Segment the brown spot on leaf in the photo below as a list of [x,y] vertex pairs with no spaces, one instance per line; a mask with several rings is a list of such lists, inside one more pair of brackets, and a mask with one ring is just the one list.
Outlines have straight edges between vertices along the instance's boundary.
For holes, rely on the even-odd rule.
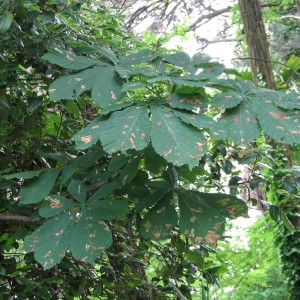
[[226,95],[225,98],[228,99],[232,98],[232,95]]
[[122,131],[122,133],[123,135],[127,133],[126,131]]
[[63,207],[63,206],[60,200],[55,198],[53,198],[49,196],[48,196],[44,199],[50,202],[50,207],[53,208],[59,208]]
[[123,126],[123,127],[127,129],[128,127],[129,129],[129,125],[127,124]]
[[214,227],[215,230],[219,230],[224,223],[225,222],[220,222],[216,223],[216,225]]
[[190,222],[192,223],[195,222],[196,218],[197,217],[193,216],[190,218]]
[[47,252],[44,256],[45,257],[47,257],[51,255],[52,251],[51,250]]
[[233,122],[238,123],[239,122],[239,118],[238,117],[234,117],[233,120]]
[[159,209],[155,212],[158,214],[165,211],[165,207],[163,207]]
[[164,116],[167,118],[171,118],[173,116],[170,114],[165,114]]
[[124,147],[126,144],[126,142],[124,141],[120,144]]
[[197,243],[198,244],[203,242],[203,238],[201,237],[195,237],[195,243]]
[[81,85],[80,89],[81,87],[81,90],[84,90],[86,87],[83,85]]
[[152,224],[148,221],[143,225],[146,230],[146,232],[149,232],[152,226]]
[[276,126],[277,129],[284,131],[284,128],[280,126]]
[[134,133],[131,133],[131,136],[135,138],[136,137]]
[[160,238],[161,234],[161,230],[157,230],[159,231],[153,231],[152,233],[155,238]]
[[111,91],[111,95],[112,99],[117,99],[117,97],[113,91]]
[[231,218],[235,218],[236,214],[238,211],[238,207],[236,206],[229,206],[231,207],[227,207],[226,209],[229,213],[231,217]]
[[146,135],[143,133],[142,132],[141,137],[142,140],[145,139]]
[[49,93],[52,93],[56,91],[56,89],[49,89]]
[[194,156],[190,155],[188,156],[194,159],[200,160],[202,157],[201,155],[196,155]]
[[170,230],[171,230],[173,226],[171,225],[173,224],[165,224],[166,228]]
[[300,134],[300,130],[290,130],[288,131],[292,134]]
[[274,118],[279,119],[290,119],[290,116],[283,112],[281,113],[270,112],[270,113]]
[[55,48],[56,51],[62,54],[63,54],[63,51],[58,48]]
[[74,78],[74,80],[78,82],[82,80],[82,78]]
[[203,212],[202,208],[198,207],[200,208],[194,208],[193,206],[190,210],[193,212],[199,213],[203,213]]
[[167,156],[172,153],[172,149],[171,149],[164,151],[164,156]]
[[218,200],[217,203],[223,206],[224,206],[228,205],[226,204],[231,200],[226,198],[224,199]]
[[85,251],[89,251],[90,247],[90,245],[86,244],[85,247]]
[[67,54],[67,59],[72,61],[73,60],[74,60],[72,56],[68,53]]
[[134,141],[131,137],[129,140],[130,140],[131,147],[135,148],[136,146]]
[[87,144],[91,142],[92,140],[92,136],[90,135],[82,137],[81,136],[81,141],[85,144]]
[[159,126],[163,123],[160,121],[156,123],[158,124],[157,125]]
[[190,237],[194,237],[195,236],[194,229],[193,227],[191,230],[192,231],[186,230],[185,229],[185,234],[189,236]]
[[210,243],[214,246],[217,246],[217,242],[218,240],[221,236],[212,231],[208,231],[208,233],[206,237],[205,238],[206,242]]
[[101,127],[98,125],[96,125],[91,128],[93,129],[97,129]]
[[180,102],[188,103],[189,104],[194,105],[202,102],[198,101],[197,100],[198,100],[196,97],[196,100],[187,99],[188,98],[183,98],[179,100],[181,101]]

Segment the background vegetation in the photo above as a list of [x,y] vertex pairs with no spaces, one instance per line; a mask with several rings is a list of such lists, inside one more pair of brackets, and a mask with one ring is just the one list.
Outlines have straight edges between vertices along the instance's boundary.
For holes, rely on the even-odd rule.
[[[1,1],[0,30],[0,184],[1,199],[0,218],[0,299],[200,299],[237,299],[248,294],[247,299],[297,299],[299,295],[299,175],[293,167],[299,165],[299,60],[297,49],[297,3],[290,1],[261,3],[263,15],[269,20],[268,31],[281,28],[278,35],[272,35],[272,51],[285,58],[274,66],[274,75],[277,91],[263,89],[244,79],[252,79],[251,72],[228,69],[201,52],[190,57],[182,51],[168,50],[164,45],[172,36],[186,34],[201,27],[206,21],[233,10],[235,21],[242,25],[237,6],[215,9],[209,2],[189,1],[185,5],[163,1],[137,6],[138,2],[111,3],[78,1]],[[248,207],[254,207],[271,216],[257,222],[236,241],[223,235],[228,219],[246,215]],[[143,13],[155,17],[143,40],[137,37],[133,30],[143,18]],[[191,7],[199,11],[195,18],[178,25],[179,16],[191,13]],[[245,46],[242,28],[236,39]],[[211,42],[197,37],[203,48]],[[258,73],[258,85],[264,86],[263,77]],[[277,50],[283,41],[289,41],[284,49]],[[248,171],[247,180],[241,170],[245,165]],[[245,48],[238,48],[245,62]],[[281,265],[285,274],[279,272]]]

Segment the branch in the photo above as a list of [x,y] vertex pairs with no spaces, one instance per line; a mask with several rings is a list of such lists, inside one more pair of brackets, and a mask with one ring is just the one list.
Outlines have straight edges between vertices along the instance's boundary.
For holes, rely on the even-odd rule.
[[221,39],[209,40],[205,38],[200,38],[199,40],[204,43],[204,42],[208,44],[220,43],[229,42],[236,42],[236,39],[234,38],[227,38]]
[[38,222],[42,219],[38,217],[32,218],[28,216],[16,215],[0,215],[0,221],[14,221],[25,222],[29,223],[29,222],[33,223]]
[[195,22],[190,25],[188,30],[186,31],[191,31],[196,29],[198,27],[198,23],[199,23],[206,19],[211,19],[224,13],[225,13],[229,12],[232,7],[228,6],[227,8],[222,8],[224,9],[217,10],[209,14],[203,15],[198,18]]
[[286,16],[282,16],[278,19],[292,18],[295,19],[300,20],[300,16],[296,15],[284,15]]
[[295,72],[295,70],[284,63],[278,62],[279,61],[268,60],[256,58],[250,57],[246,57],[244,58],[233,58],[230,60],[260,60],[267,61],[272,63],[281,65],[292,71],[293,73],[298,74],[296,70]]

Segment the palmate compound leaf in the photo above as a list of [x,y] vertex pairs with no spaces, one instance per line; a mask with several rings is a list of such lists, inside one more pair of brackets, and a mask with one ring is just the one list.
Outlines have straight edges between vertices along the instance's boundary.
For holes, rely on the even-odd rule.
[[60,170],[52,169],[51,169],[46,172],[38,177],[23,185],[20,190],[21,203],[24,204],[38,203],[39,202],[49,195],[49,194],[53,187],[59,174],[60,174]]
[[187,112],[174,110],[175,115],[176,115],[184,122],[188,124],[190,124],[200,129],[205,128],[215,128],[217,125],[213,119],[205,115],[194,113],[189,113]]
[[123,110],[112,113],[109,119],[99,119],[95,120],[76,134],[73,138],[78,149],[85,149],[91,146],[100,139],[104,150],[111,154],[120,150],[123,151],[130,149],[142,150],[148,145],[150,137],[150,123],[148,115],[148,111],[146,106],[142,106],[140,107],[128,107]]
[[[49,202],[57,204],[59,199],[61,204],[65,204],[64,211],[48,220],[30,235],[25,238],[24,245],[25,251],[34,251],[36,260],[43,265],[44,269],[49,269],[60,262],[64,256],[66,251],[70,251],[75,258],[93,264],[96,258],[100,256],[104,249],[109,247],[112,242],[112,238],[111,233],[103,220],[115,219],[128,213],[128,205],[127,201],[116,200],[112,199],[97,201],[88,200],[85,205],[75,207],[74,205],[70,206],[66,199],[54,195]],[[51,216],[50,208],[41,208],[42,214],[46,216]],[[52,208],[55,212],[57,210]]]
[[178,52],[176,53],[170,54],[166,54],[162,55],[163,59],[168,63],[185,68],[187,68],[190,66],[191,60],[191,59],[187,53],[183,52]]
[[58,47],[51,49],[46,54],[42,56],[42,59],[49,61],[50,63],[58,65],[66,69],[75,70],[82,70],[90,67],[98,63],[97,62],[97,61],[93,59],[87,57],[81,56],[76,55],[75,53],[70,50],[67,51]]
[[66,252],[69,248],[70,244],[69,244],[72,231],[74,227],[74,223],[76,219],[76,212],[70,213],[67,211],[64,213],[60,214],[53,218],[47,221],[36,230],[30,235],[25,238],[24,243],[24,250],[28,252],[34,251],[34,255],[36,260],[45,268],[43,269],[48,269],[59,263],[63,258]]
[[71,200],[61,195],[49,195],[42,201],[39,207],[39,213],[41,217],[49,218],[61,213],[71,208],[75,203]]
[[95,66],[77,73],[64,75],[55,80],[50,86],[49,89],[50,98],[54,100],[63,100],[65,99],[70,100],[75,99],[84,92],[91,90],[92,94],[92,99],[98,104],[104,108],[114,105],[115,103],[123,98],[125,94],[122,90],[122,84],[114,68],[110,66]]
[[259,123],[261,127],[265,132],[268,135],[275,140],[282,141],[289,144],[300,143],[300,111],[296,110],[288,111],[290,110],[285,110],[276,106],[269,100],[257,100],[255,106],[258,116]]
[[68,191],[74,198],[75,200],[80,202],[83,203],[86,201],[87,187],[83,181],[79,180],[72,179],[68,186]]
[[170,233],[173,228],[175,228],[178,222],[178,217],[173,200],[173,193],[169,192],[162,197],[156,205],[152,208],[145,214],[143,219],[140,221],[139,226],[140,233],[144,236],[143,237],[157,240],[164,239],[170,237]]
[[178,109],[182,109],[190,111],[198,111],[202,104],[203,104],[203,100],[201,96],[198,94],[187,95],[183,94],[178,94],[176,93],[166,98],[166,102],[173,108]]
[[137,64],[154,61],[159,55],[158,53],[154,53],[152,50],[148,49],[144,49],[140,51],[139,52],[130,54],[126,56],[121,56],[119,59],[120,65],[123,66],[131,66]]
[[263,88],[257,88],[255,89],[257,97],[259,97],[264,101],[268,103],[269,103],[268,100],[271,101],[285,109],[292,109],[290,110],[296,109],[300,110],[300,95],[297,93],[286,93],[273,90],[271,90]]
[[[243,144],[247,144],[251,139],[255,138],[263,131],[275,140],[283,141],[290,144],[296,143],[300,143],[300,115],[298,107],[299,96],[295,94],[285,94],[280,92],[254,87],[252,83],[240,81],[228,81],[230,87],[235,89],[235,91],[228,91],[217,96],[212,102],[216,107],[227,108],[231,108],[234,104],[235,108],[226,110],[225,112],[212,127],[211,134],[216,139],[225,139],[228,137],[235,142]],[[231,100],[228,95],[239,94],[242,100],[240,103]],[[219,100],[223,97],[222,101]]]
[[242,102],[236,107],[228,110],[212,125],[211,132],[212,137],[216,139],[224,139],[229,138],[233,141],[237,143],[245,145],[252,139],[258,137],[261,132],[261,130],[257,119],[257,115],[252,101],[247,100]]
[[129,212],[128,203],[126,200],[109,199],[105,200],[100,200],[96,201],[91,198],[87,201],[88,208],[84,211],[89,217],[94,219],[97,220],[101,219],[102,220],[110,220],[118,218],[125,215]]
[[168,161],[178,166],[186,164],[191,168],[197,165],[202,156],[205,154],[206,148],[206,140],[204,134],[199,130],[182,122],[180,118],[174,115],[172,111],[164,107],[152,105],[151,108],[152,121],[151,128],[151,139],[154,150]]
[[127,201],[111,199],[107,200],[101,200],[95,201],[90,198],[87,202],[87,206],[83,207],[80,215],[70,236],[70,242],[73,241],[70,245],[70,249],[74,258],[81,260],[88,263],[94,264],[96,258],[100,256],[104,250],[110,246],[112,242],[112,235],[107,225],[103,220],[108,220],[115,219],[127,214],[129,211]]
[[92,122],[75,134],[72,138],[75,142],[76,146],[77,149],[81,149],[81,150],[89,148],[95,144],[100,140],[100,129],[102,122],[104,122],[101,118],[97,118],[92,121]]
[[148,108],[145,106],[132,106],[134,107],[129,107],[121,111],[114,112],[107,121],[103,123],[100,129],[100,137],[103,148],[108,152],[111,153],[121,150],[124,151],[128,149],[142,150],[147,146],[150,140],[150,122],[148,114]]
[[235,218],[239,216],[247,216],[247,207],[246,203],[232,195],[220,194],[215,194],[201,193],[197,191],[177,189],[175,191],[178,197],[180,219],[179,220],[179,228],[181,232],[193,240],[197,243],[206,242],[216,246],[217,240],[221,238],[224,231],[224,225],[227,218]]
[[217,95],[213,97],[212,102],[212,104],[220,110],[230,108],[236,107],[239,104],[244,100],[246,99],[246,96],[234,91],[228,91],[230,92],[225,92]]
[[120,173],[120,179],[123,185],[130,183],[137,174],[139,169],[139,165],[141,157],[138,154],[138,156],[133,158],[129,160],[127,165],[124,167]]
[[154,174],[160,173],[166,168],[168,163],[167,162],[165,159],[155,152],[151,145],[148,146],[143,152],[144,157],[145,169]]
[[227,91],[224,92],[216,95],[213,97],[211,103],[219,110],[231,108],[235,107],[241,103],[241,102],[249,100],[249,96],[253,95],[253,83],[248,82],[238,81],[229,80],[224,82],[224,80],[219,80],[215,83],[218,84],[224,84],[224,85],[223,89],[227,87]]

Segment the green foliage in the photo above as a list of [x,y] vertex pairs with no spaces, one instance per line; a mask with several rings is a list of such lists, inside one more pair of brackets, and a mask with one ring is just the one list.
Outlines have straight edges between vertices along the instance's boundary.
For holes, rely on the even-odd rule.
[[264,164],[268,166],[264,171],[264,176],[268,183],[267,197],[270,202],[274,203],[275,208],[270,207],[270,216],[277,222],[276,231],[276,243],[279,248],[283,272],[286,277],[290,292],[291,299],[295,299],[299,298],[299,291],[298,287],[299,281],[299,251],[297,250],[299,247],[299,181],[295,169],[287,169],[285,154],[282,149],[271,149],[268,150],[273,154],[268,158],[270,159],[264,158]]
[[248,299],[287,299],[289,295],[287,285],[284,276],[280,271],[280,260],[277,249],[274,246],[274,223],[267,218],[258,220],[253,224],[246,228],[239,222],[230,225],[227,240],[227,242],[220,242],[219,247],[218,254],[225,262],[228,272],[221,277],[220,283],[220,287],[215,287],[213,294],[220,299],[240,299],[246,295]]
[[[233,169],[233,161],[239,162],[239,158],[227,149],[235,143],[247,143],[264,132],[276,139],[284,139],[290,143],[299,143],[298,95],[256,89],[248,82],[228,80],[224,66],[201,54],[190,57],[184,52],[169,53],[144,49],[143,44],[120,28],[120,17],[101,3],[53,1],[48,3],[42,1],[4,2],[0,4],[5,14],[0,17],[0,190],[1,194],[0,237],[0,295],[4,298],[72,299],[94,297],[109,299],[121,298],[190,299],[196,295],[206,297],[210,285],[218,283],[219,275],[226,271],[221,260],[217,262],[210,256],[216,251],[212,248],[223,235],[226,219],[247,214],[247,204],[236,197],[233,191],[238,185],[237,173]],[[232,178],[227,185],[221,178],[222,171]],[[228,196],[222,189],[229,186],[232,193]]]

